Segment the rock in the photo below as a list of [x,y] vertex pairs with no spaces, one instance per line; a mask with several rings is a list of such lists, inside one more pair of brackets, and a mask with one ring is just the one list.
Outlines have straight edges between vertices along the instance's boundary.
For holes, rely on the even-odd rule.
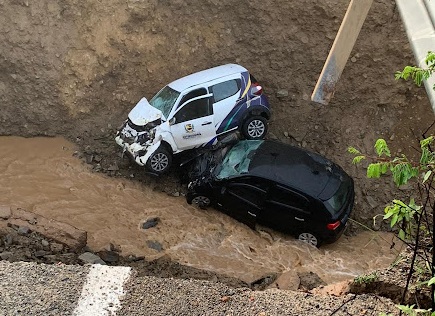
[[144,229],[148,229],[156,226],[160,221],[159,217],[153,217],[155,218],[151,218],[147,220],[142,224],[142,228]]
[[288,97],[289,93],[288,90],[284,89],[281,89],[276,92],[276,97],[282,99],[280,98],[284,98]]
[[9,206],[1,205],[0,206],[0,219],[6,219],[4,220],[8,219],[11,215],[11,210]]
[[285,137],[289,137],[289,133],[286,131],[285,130],[284,135]]
[[98,256],[94,254],[89,252],[85,252],[78,257],[78,259],[84,263],[97,264],[106,265],[106,263]]
[[406,183],[408,184],[401,185],[398,189],[402,191],[409,191],[413,189],[413,187],[414,187],[412,183]]
[[0,259],[2,260],[6,260],[10,259],[13,255],[13,253],[11,252],[3,252],[1,253],[0,254]]
[[92,155],[86,155],[85,158],[87,164],[91,164],[94,158],[94,156]]
[[109,171],[118,171],[119,169],[119,167],[115,164],[110,166],[106,169]]
[[50,245],[48,241],[44,239],[42,240],[41,241],[41,245],[44,247],[48,247]]
[[29,227],[25,226],[20,226],[17,231],[18,234],[24,236],[24,235],[28,235],[31,231]]
[[37,225],[32,225],[32,231],[42,234],[47,238],[63,244],[67,246],[73,251],[79,251],[87,244],[87,236],[86,232],[78,229],[68,224],[56,221],[52,219],[47,219],[42,216],[20,209],[14,209],[7,225],[25,226],[32,220],[36,221]]
[[39,250],[35,252],[35,257],[40,258],[45,256],[49,253],[48,252],[43,250]]
[[267,288],[273,283],[276,278],[276,274],[269,274],[264,276],[252,282],[251,283],[250,285],[252,289],[263,289]]
[[7,234],[3,239],[5,246],[9,246],[13,244],[13,236],[11,234]]
[[64,247],[64,245],[57,243],[51,243],[50,246],[50,250],[55,253],[59,253],[63,251]]
[[333,284],[328,285],[319,287],[312,290],[310,292],[317,295],[326,295],[341,296],[350,293],[352,281],[350,280],[347,280]]
[[351,62],[354,63],[358,60],[357,59],[354,55],[351,59]]
[[144,256],[140,256],[138,257],[134,255],[130,255],[126,258],[124,259],[128,262],[135,262],[140,261],[145,259],[145,257]]
[[300,281],[300,289],[309,290],[311,290],[322,285],[326,285],[326,284],[316,273],[312,272],[306,272],[302,273],[298,273],[298,274]]
[[146,243],[148,247],[155,250],[159,252],[163,251],[163,246],[157,241],[151,241],[147,240]]
[[366,199],[368,204],[370,205],[371,209],[372,209],[376,208],[379,204],[380,203],[376,202],[372,196],[367,196]]
[[295,291],[298,290],[300,283],[300,279],[298,275],[295,271],[290,270],[283,273],[270,285],[269,284],[268,289],[276,288],[282,290],[291,290]]
[[278,140],[278,137],[274,134],[271,132],[268,133],[268,138],[272,140]]
[[178,192],[174,192],[172,195],[172,196],[177,197],[181,196],[180,195],[180,192],[176,191]]
[[27,222],[31,225],[36,225],[37,224],[37,220],[36,219],[32,219]]
[[118,253],[114,251],[103,250],[98,253],[101,259],[105,262],[113,263],[118,262],[120,257]]
[[115,245],[112,243],[108,243],[110,244],[106,245],[103,249],[107,251],[113,251],[120,252],[121,250],[119,245]]

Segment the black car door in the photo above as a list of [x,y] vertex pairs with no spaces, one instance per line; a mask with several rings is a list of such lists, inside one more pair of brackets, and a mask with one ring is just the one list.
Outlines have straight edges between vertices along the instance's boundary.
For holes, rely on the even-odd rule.
[[238,181],[231,181],[221,188],[218,206],[222,207],[227,214],[236,219],[244,223],[250,227],[254,228],[257,220],[256,219],[264,203],[267,193],[265,189],[254,185],[249,179],[241,179]]
[[258,222],[263,225],[282,231],[295,234],[305,231],[307,228],[307,222],[309,225],[309,218],[310,214],[308,206],[310,201],[302,195],[285,187],[278,185],[274,185],[270,190],[269,194],[264,204],[264,207],[261,213],[258,217]]

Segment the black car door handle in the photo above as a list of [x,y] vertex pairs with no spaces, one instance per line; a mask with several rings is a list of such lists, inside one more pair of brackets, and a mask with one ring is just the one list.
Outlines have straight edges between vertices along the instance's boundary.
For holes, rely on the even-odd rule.
[[299,221],[303,222],[305,220],[302,218],[295,217],[296,220]]
[[203,126],[212,124],[211,120],[210,122],[206,122],[201,125]]

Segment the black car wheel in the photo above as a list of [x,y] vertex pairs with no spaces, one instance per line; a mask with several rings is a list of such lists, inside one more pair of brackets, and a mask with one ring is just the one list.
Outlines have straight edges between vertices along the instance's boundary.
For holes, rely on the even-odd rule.
[[164,147],[160,146],[149,158],[147,162],[147,167],[153,172],[157,174],[162,174],[168,171],[172,163],[172,156]]
[[253,140],[263,139],[265,137],[268,128],[267,121],[264,117],[260,116],[251,116],[243,123],[242,128],[242,133],[246,139]]
[[298,239],[301,241],[309,244],[316,247],[319,247],[321,242],[320,241],[316,236],[311,233],[307,232],[304,232],[299,234]]
[[202,209],[204,209],[211,204],[211,199],[206,196],[202,195],[198,195],[194,197],[193,196],[191,203],[192,201],[192,204],[196,205]]

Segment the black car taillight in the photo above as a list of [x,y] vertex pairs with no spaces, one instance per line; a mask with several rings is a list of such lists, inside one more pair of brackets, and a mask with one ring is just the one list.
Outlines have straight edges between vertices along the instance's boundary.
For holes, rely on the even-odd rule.
[[338,228],[341,224],[341,222],[339,221],[335,221],[337,222],[327,224],[327,229],[330,230],[334,230]]

